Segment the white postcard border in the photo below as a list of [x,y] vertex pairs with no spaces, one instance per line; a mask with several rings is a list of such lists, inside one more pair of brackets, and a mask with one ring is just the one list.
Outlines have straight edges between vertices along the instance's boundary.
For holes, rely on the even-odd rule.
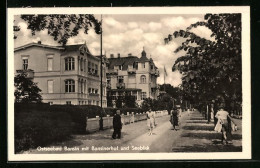
[[[7,17],[8,25],[7,29],[8,49],[7,61],[8,73],[8,114],[7,112],[8,120],[8,161],[53,161],[64,160],[70,161],[81,160],[183,160],[206,159],[212,160],[213,159],[251,159],[251,82],[250,48],[250,6],[231,6],[221,7],[215,6],[217,7],[111,7],[99,8],[95,7],[89,8],[13,8],[7,8]],[[13,97],[14,89],[14,51],[13,28],[13,23],[14,15],[25,14],[66,14],[64,13],[71,14],[69,13],[78,14],[86,13],[91,14],[195,14],[218,13],[242,13],[242,93],[243,97],[242,130],[242,152],[214,152],[186,153],[106,153],[101,153],[61,154],[15,154],[14,145],[14,95]]]

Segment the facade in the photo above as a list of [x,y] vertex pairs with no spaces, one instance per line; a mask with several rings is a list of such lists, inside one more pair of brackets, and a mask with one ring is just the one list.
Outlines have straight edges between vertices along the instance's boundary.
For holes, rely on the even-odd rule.
[[42,90],[41,94],[44,102],[52,104],[64,104],[87,105],[85,104],[94,105],[100,105],[101,95],[103,95],[103,107],[107,107],[106,92],[106,66],[103,67],[103,87],[103,93],[100,93],[100,66],[101,62],[99,58],[91,54],[86,44],[59,46],[54,46],[44,45],[39,42],[37,43],[31,43],[14,49],[14,69],[16,73],[26,72],[28,77],[38,84],[38,87]]
[[116,59],[112,54],[108,59],[107,70],[107,93],[109,97],[112,97],[112,102],[114,106],[116,101],[118,97],[126,95],[130,95],[135,97],[136,102],[140,105],[145,98],[149,98],[156,99],[159,95],[159,87],[157,83],[157,77],[159,76],[159,72],[152,59],[148,59],[144,50],[143,50],[140,58],[133,56],[129,53],[127,57],[120,57],[119,53]]

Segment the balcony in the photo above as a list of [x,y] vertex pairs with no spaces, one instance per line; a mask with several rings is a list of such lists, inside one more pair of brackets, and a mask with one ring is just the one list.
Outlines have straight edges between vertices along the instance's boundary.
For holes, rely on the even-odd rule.
[[111,89],[111,83],[107,83],[107,89]]
[[128,66],[127,72],[130,74],[136,74],[136,68],[131,67],[130,69]]
[[154,75],[159,77],[159,70],[157,69],[153,69],[150,71],[151,75]]
[[108,75],[117,75],[118,74],[118,70],[114,69],[108,69],[106,73]]
[[29,69],[27,70],[19,69],[21,70],[16,70],[16,72],[20,74],[23,73],[25,74],[26,78],[33,79],[34,77],[34,70]]
[[116,85],[118,89],[124,89],[125,87],[125,83],[117,83]]
[[89,96],[99,96],[99,94],[95,93],[89,93]]

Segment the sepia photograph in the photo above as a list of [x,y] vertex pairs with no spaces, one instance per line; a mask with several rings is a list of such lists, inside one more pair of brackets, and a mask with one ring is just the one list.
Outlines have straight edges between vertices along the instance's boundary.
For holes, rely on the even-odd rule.
[[186,159],[251,159],[251,115],[250,48],[250,8],[245,6],[238,7],[161,7],[81,8],[26,8],[8,9],[8,161],[97,160],[146,160],[165,159],[169,160]]

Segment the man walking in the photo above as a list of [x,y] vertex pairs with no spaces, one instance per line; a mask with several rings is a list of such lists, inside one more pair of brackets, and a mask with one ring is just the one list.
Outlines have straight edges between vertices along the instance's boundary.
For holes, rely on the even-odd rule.
[[120,110],[117,110],[116,113],[113,118],[113,125],[114,131],[112,137],[114,139],[118,138],[119,140],[121,137],[121,133],[122,125],[120,113]]

